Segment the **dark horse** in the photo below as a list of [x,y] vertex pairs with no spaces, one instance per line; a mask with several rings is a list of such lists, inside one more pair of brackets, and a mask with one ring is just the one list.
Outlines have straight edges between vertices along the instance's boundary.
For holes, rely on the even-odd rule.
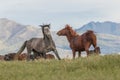
[[7,53],[9,54],[5,54],[4,59],[6,61],[10,61],[14,60],[14,58],[16,54],[17,53]]
[[30,55],[32,51],[33,51],[33,52],[36,58],[38,56],[44,56],[42,57],[46,58],[46,53],[52,51],[55,53],[56,57],[60,60],[60,58],[56,49],[56,48],[55,44],[53,40],[49,29],[50,29],[50,25],[40,25],[42,28],[43,36],[45,37],[41,38],[33,38],[24,42],[24,43],[20,49],[17,53],[17,56],[22,53],[22,52],[25,48],[26,46],[27,48],[28,59],[27,57],[28,61],[30,59]]
[[100,48],[101,47],[97,47],[93,50],[89,50],[89,55],[97,55],[95,54],[99,55],[101,53]]
[[61,36],[66,36],[70,44],[71,50],[72,48],[73,55],[73,59],[74,59],[76,54],[75,53],[77,50],[79,52],[78,56],[80,57],[81,55],[81,51],[86,51],[87,53],[87,57],[89,54],[89,49],[91,45],[93,45],[95,49],[97,45],[96,40],[96,36],[93,31],[89,30],[83,34],[81,35],[79,35],[72,29],[73,28],[68,25],[66,25],[65,28],[57,32],[58,35]]

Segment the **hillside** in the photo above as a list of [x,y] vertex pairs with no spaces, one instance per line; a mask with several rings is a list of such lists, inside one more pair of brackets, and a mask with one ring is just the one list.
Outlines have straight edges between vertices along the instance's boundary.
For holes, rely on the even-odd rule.
[[[27,25],[22,25],[14,21],[6,19],[7,18],[4,18],[0,19],[0,34],[1,32],[0,37],[0,46],[1,44],[0,49],[0,54],[5,54],[13,52],[17,52],[23,43],[25,41],[30,39],[31,38],[36,37],[40,38],[38,37],[43,37],[41,30],[41,28],[37,26]],[[64,48],[63,47],[68,45],[68,44],[67,40],[63,37],[64,38],[58,38],[60,37],[56,35],[56,32],[51,32],[52,36],[54,36],[53,39],[54,39],[57,46],[58,51],[61,52],[66,52],[66,54],[65,55],[60,53],[59,54],[60,56],[65,57],[71,54],[68,54],[72,51],[68,50],[64,50]],[[64,45],[64,41],[66,42]],[[27,50],[23,51],[26,52],[26,51]],[[70,55],[69,57],[71,57]]]
[[92,30],[96,32],[96,33],[109,34],[114,35],[118,35],[119,37],[120,33],[120,23],[110,22],[111,21],[107,21],[103,22],[91,22],[82,26],[81,28],[77,29],[78,33],[80,31]]
[[[25,40],[29,40],[30,38],[37,37],[42,37],[42,35],[41,28],[37,26],[27,25],[23,25],[18,23],[14,21],[3,18],[1,19],[0,20],[0,46],[1,44],[0,49],[0,54],[6,54],[12,52],[17,52],[18,50],[21,46]],[[104,27],[98,25],[98,23],[98,21],[97,23],[93,22],[91,23],[89,23],[83,26],[83,27],[76,30],[79,34],[81,34],[87,30],[91,29],[95,31],[97,33],[95,33],[97,37],[98,46],[100,46],[101,50],[101,51],[103,54],[116,53],[120,52],[120,48],[119,50],[120,44],[120,36],[117,35],[120,33],[120,31],[115,33],[116,32],[112,33],[112,31],[114,26],[111,27],[109,26],[105,27],[109,29],[105,32]],[[61,57],[63,57],[63,58],[67,56],[71,57],[72,56],[71,52],[72,54],[71,48],[70,50],[69,44],[66,38],[67,37],[60,37],[56,35],[56,31],[51,31],[51,32],[53,39],[54,40],[57,47],[57,49]],[[113,30],[117,31],[120,30],[119,27],[116,27],[117,28]],[[104,25],[104,23],[107,24],[108,25],[108,22],[107,22],[103,22],[103,23],[99,23],[100,24]],[[117,22],[116,25],[115,24],[114,22],[115,27],[117,25],[119,25]],[[113,23],[109,21],[109,25]],[[90,26],[88,25],[93,24]],[[93,49],[92,46],[91,49]],[[84,56],[84,53],[83,54]]]
[[95,33],[97,37],[98,41],[96,42],[98,42],[98,46],[100,46],[102,53],[107,53],[105,54],[114,53],[120,52],[120,48],[119,50],[120,44],[120,23],[110,22],[111,21],[106,21],[104,22],[91,22],[82,26],[81,28],[75,30],[80,34],[81,34],[88,30],[93,30]]
[[11,20],[5,19],[7,18],[4,18],[0,19],[0,39],[1,43],[0,44],[1,44],[5,47],[1,48],[3,47],[0,47],[0,51],[1,55],[3,52],[3,54],[11,52],[13,52],[19,48],[25,40],[27,40],[33,37],[42,37],[41,30],[38,26],[38,28],[30,25],[22,25],[18,23]]

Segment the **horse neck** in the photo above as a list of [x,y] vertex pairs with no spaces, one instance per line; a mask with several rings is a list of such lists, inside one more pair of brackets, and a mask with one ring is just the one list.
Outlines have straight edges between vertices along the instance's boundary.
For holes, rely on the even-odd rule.
[[66,35],[68,42],[69,40],[69,44],[76,36],[73,36],[69,34]]
[[49,37],[45,34],[42,35],[44,35],[44,39],[47,40],[51,41],[52,40],[52,36],[50,34]]
[[44,34],[44,38],[45,42],[46,43],[50,45],[54,44],[53,40],[51,35],[50,34],[48,38],[48,36]]

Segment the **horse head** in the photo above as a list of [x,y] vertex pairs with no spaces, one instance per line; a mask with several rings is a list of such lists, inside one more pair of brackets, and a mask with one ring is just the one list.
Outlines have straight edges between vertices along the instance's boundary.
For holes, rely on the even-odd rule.
[[76,36],[77,34],[72,28],[72,26],[71,28],[68,24],[65,26],[66,27],[57,32],[57,35],[61,36],[65,36],[69,35],[72,36]]
[[4,60],[9,61],[14,60],[14,58],[16,54],[17,53],[9,53],[4,56]]
[[38,26],[41,26],[44,37],[47,36],[48,38],[51,34],[50,33],[50,29],[49,31],[50,27],[50,24],[45,24],[41,25]]
[[102,53],[101,52],[100,47],[96,47],[94,51],[95,52],[98,54]]
[[50,24],[44,24],[42,25],[38,25],[43,28],[41,29],[44,29],[44,27],[48,27],[50,30]]

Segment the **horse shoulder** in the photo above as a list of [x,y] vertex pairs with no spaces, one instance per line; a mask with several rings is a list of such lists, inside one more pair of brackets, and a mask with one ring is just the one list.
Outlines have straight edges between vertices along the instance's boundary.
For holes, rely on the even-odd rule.
[[26,45],[29,49],[33,49],[37,51],[42,51],[44,49],[45,45],[43,38],[33,38],[27,41],[27,45]]
[[36,46],[40,46],[44,44],[44,40],[41,38],[34,38],[33,40],[32,38],[31,45]]
[[71,48],[80,48],[81,44],[80,46],[81,42],[81,37],[79,36],[77,36],[71,40],[70,45]]

